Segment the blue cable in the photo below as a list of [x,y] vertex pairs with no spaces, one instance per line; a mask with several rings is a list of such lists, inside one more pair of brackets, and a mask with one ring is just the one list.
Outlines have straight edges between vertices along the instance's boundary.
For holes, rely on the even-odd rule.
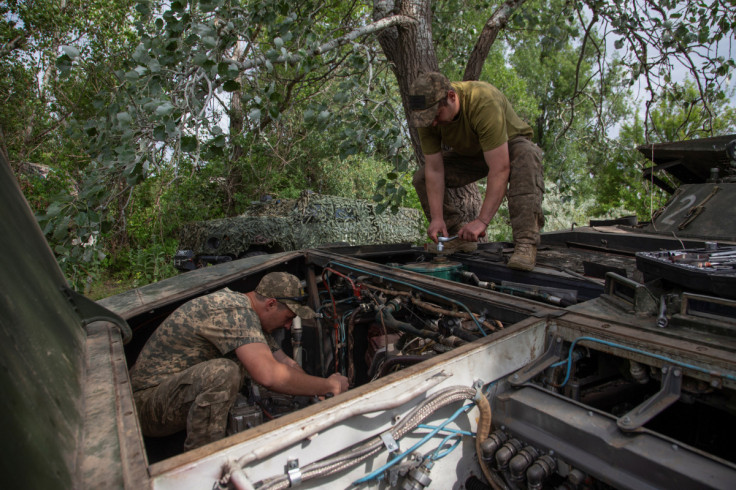
[[425,289],[415,285],[400,280],[387,277],[376,273],[356,268],[337,262],[331,262],[328,264],[334,264],[347,269],[357,272],[370,275],[376,277],[396,283],[404,285],[423,292],[430,295],[438,297],[462,307],[469,315],[473,319],[483,336],[488,336],[475,316],[469,309],[469,308],[462,303],[458,301],[440,294]]
[[476,405],[470,404],[461,407],[449,418],[438,427],[434,429],[414,445],[385,464],[367,475],[353,482],[353,485],[357,485],[381,476],[384,471],[395,464],[406,456],[425,443],[441,430],[448,424],[453,421],[462,413],[466,412]]
[[660,355],[627,346],[591,337],[579,337],[572,342],[568,352],[567,360],[553,364],[549,367],[557,367],[567,363],[567,370],[565,378],[560,387],[564,386],[568,381],[571,373],[572,355],[575,345],[580,341],[588,341],[595,342],[612,347],[618,348],[647,356],[678,365],[685,368],[690,369],[714,376],[724,377],[732,381],[736,381],[736,376],[725,373],[721,373],[679,361]]
[[[454,434],[458,434],[467,436],[471,437],[475,437],[476,434],[472,432],[461,430],[451,429],[445,428],[440,431],[442,432],[446,432]],[[437,428],[437,426],[428,425],[424,424],[420,424],[416,427],[420,428],[427,429],[431,430]]]
[[[444,457],[454,450],[458,445],[462,442],[461,435],[456,433],[457,434],[451,434],[445,437],[441,443],[429,457],[429,461],[436,461]],[[440,451],[451,439],[455,438],[454,444],[447,449],[441,452]]]

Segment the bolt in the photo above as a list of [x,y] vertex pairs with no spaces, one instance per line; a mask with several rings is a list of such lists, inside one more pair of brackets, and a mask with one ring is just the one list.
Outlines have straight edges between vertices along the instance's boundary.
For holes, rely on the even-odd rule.
[[629,416],[625,416],[623,419],[623,423],[628,425],[631,421],[630,417]]
[[662,368],[662,373],[665,374],[668,372],[668,368],[665,366],[663,367]]
[[679,377],[681,375],[681,371],[678,369],[677,368],[674,372],[674,376],[677,377]]
[[719,387],[719,383],[718,380],[714,379],[710,382],[710,385],[715,388]]
[[519,378],[518,374],[514,374],[513,377],[513,379],[517,379]]

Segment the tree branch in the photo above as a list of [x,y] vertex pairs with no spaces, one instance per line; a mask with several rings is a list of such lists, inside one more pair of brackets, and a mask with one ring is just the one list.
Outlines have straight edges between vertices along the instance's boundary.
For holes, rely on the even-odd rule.
[[[327,42],[309,51],[308,56],[315,57],[335,49],[351,42],[361,37],[381,31],[390,27],[413,24],[416,21],[410,17],[401,15],[394,15],[379,20],[350,32],[342,36]],[[264,56],[259,56],[252,59],[237,64],[241,71],[245,71],[265,64],[268,59]],[[274,63],[285,63],[296,64],[304,59],[302,55],[293,54],[289,56],[281,56],[271,61]]]
[[508,0],[494,12],[484,26],[473,50],[469,58],[463,78],[464,81],[471,80],[478,80],[482,70],[484,62],[499,32],[505,27],[514,11],[518,9],[526,0]]

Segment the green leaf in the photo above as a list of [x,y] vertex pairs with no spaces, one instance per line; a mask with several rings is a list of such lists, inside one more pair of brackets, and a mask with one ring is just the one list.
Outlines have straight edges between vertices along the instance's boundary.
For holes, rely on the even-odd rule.
[[69,58],[73,60],[77,59],[80,55],[80,51],[76,47],[70,46],[61,46],[61,49]]
[[193,136],[183,136],[181,139],[181,150],[185,152],[194,152],[197,148],[197,139]]
[[159,73],[161,70],[161,66],[159,62],[155,59],[151,59],[147,66],[151,73]]
[[155,115],[161,117],[170,115],[174,110],[176,108],[169,102],[167,101],[162,103],[157,107],[155,111]]
[[56,63],[57,70],[63,75],[67,75],[71,69],[72,63],[72,59],[67,55],[65,54],[57,58]]
[[121,112],[116,115],[118,121],[122,124],[127,125],[131,123],[132,119],[131,115],[127,112]]
[[239,90],[241,87],[240,83],[234,80],[227,80],[223,85],[223,89],[227,92],[233,92]]
[[165,125],[160,125],[156,127],[155,127],[153,131],[153,136],[156,141],[160,141],[162,142],[167,140],[167,134]]

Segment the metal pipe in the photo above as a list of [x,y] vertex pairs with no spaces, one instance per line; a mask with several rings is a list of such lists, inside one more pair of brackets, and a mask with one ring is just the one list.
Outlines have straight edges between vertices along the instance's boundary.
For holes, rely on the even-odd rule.
[[237,462],[239,466],[243,467],[253,462],[267,457],[328,428],[354,416],[392,409],[404,404],[447,379],[450,375],[442,372],[426,379],[422,382],[396,396],[392,395],[387,399],[383,399],[371,393],[352,399],[352,404],[336,413],[331,412],[327,415],[321,414],[315,417],[307,423],[301,420],[295,425],[295,429],[286,435],[280,434],[278,438],[264,444],[239,458]]
[[302,360],[303,348],[301,343],[303,330],[301,317],[297,316],[292,320],[291,333],[292,340],[293,358],[301,368],[303,364]]

